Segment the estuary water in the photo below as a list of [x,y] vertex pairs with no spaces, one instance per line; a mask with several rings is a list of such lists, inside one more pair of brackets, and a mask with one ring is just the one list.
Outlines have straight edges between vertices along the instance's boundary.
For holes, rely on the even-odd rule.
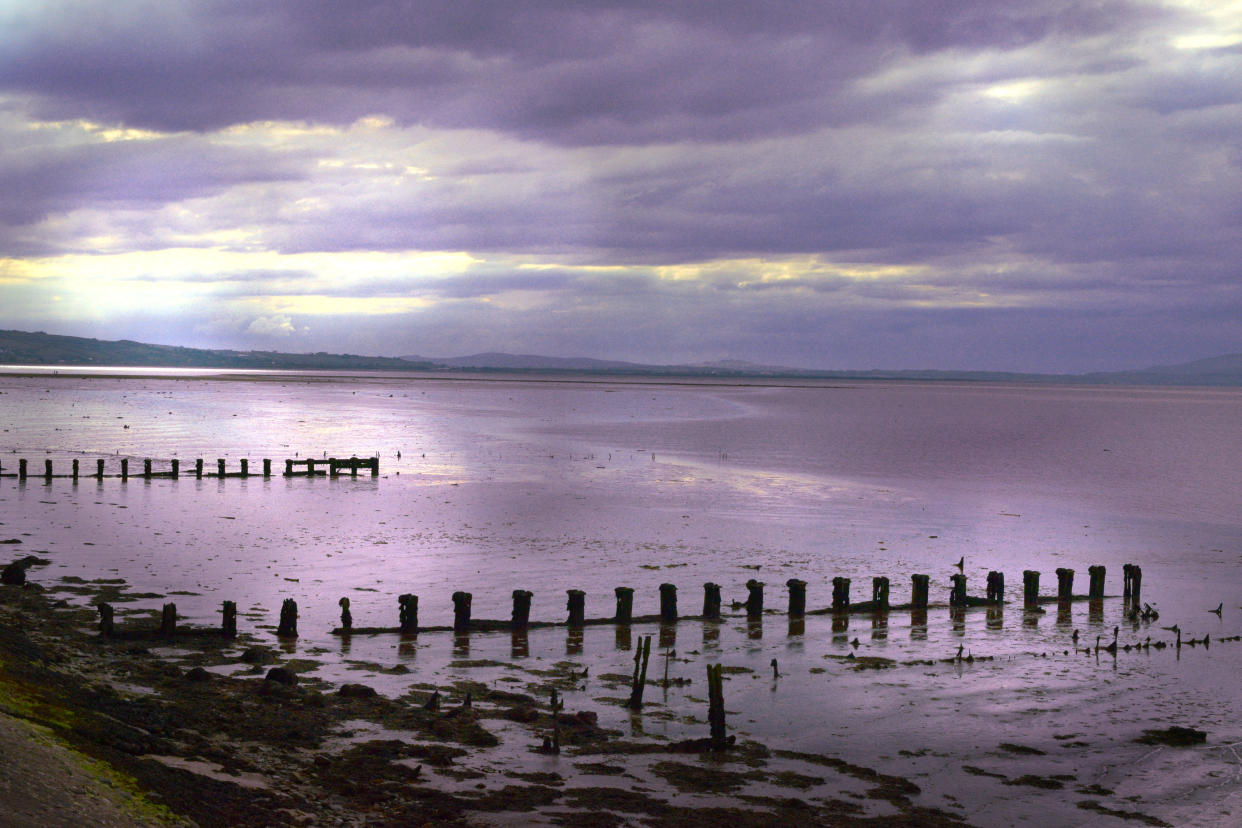
[[[285,597],[300,607],[298,653],[321,660],[317,675],[331,681],[363,681],[396,696],[414,681],[444,682],[468,673],[469,659],[545,664],[568,660],[599,674],[630,671],[633,641],[608,625],[568,638],[564,628],[534,630],[520,649],[507,633],[452,636],[336,638],[339,597],[350,597],[355,626],[395,626],[397,594],[418,594],[421,625],[451,624],[453,591],[471,592],[475,618],[509,618],[513,589],[533,591],[532,620],[564,620],[567,589],[585,590],[587,617],[611,616],[614,586],[633,586],[635,615],[657,612],[659,583],[675,583],[683,615],[700,611],[703,582],[721,583],[725,602],[745,600],[748,579],[764,581],[768,609],[784,610],[788,578],[805,579],[809,609],[829,606],[834,576],[851,577],[853,601],[869,600],[872,575],[891,578],[894,604],[908,600],[911,573],[930,574],[932,601],[944,602],[959,557],[972,595],[981,595],[988,570],[1005,572],[1008,604],[1003,612],[930,610],[924,624],[907,612],[852,616],[844,627],[821,615],[794,626],[779,612],[749,625],[738,611],[719,626],[687,621],[664,633],[652,666],[693,682],[657,694],[658,712],[637,722],[587,681],[567,707],[599,711],[601,725],[660,739],[705,736],[704,663],[718,661],[737,669],[725,687],[731,730],[775,748],[830,754],[914,779],[925,802],[982,824],[1122,824],[1117,816],[1079,807],[1086,800],[1177,824],[1232,825],[1242,818],[1242,642],[1117,653],[1077,651],[1096,642],[1174,641],[1163,627],[1179,624],[1186,639],[1242,634],[1242,393],[1238,390],[867,382],[734,384],[553,377],[38,370],[13,367],[0,374],[0,473],[29,458],[32,479],[0,478],[0,538],[21,538],[20,554],[44,554],[53,564],[31,571],[34,580],[123,578],[132,592],[159,595],[119,606],[118,618],[173,600],[188,621],[216,625],[221,600],[237,600],[243,629],[268,635]],[[1119,597],[1123,563],[1143,566],[1143,598],[1161,613],[1152,625],[1127,622],[1120,597],[1037,615],[1022,612],[1022,571],[1039,570],[1045,596],[1055,593],[1058,566],[1076,570],[1076,593],[1086,593],[1088,565],[1107,566],[1107,595]],[[181,479],[41,480],[44,458],[61,474],[75,457],[89,474],[100,457],[115,474],[124,456],[135,476],[149,457],[162,469],[178,457]],[[380,476],[283,478],[285,458],[380,456]],[[185,474],[201,456],[207,463],[272,460],[275,476],[195,480]],[[1144,730],[1177,724],[1208,731],[1208,743],[1192,748],[1154,747],[1133,742]],[[1053,790],[1012,781],[1029,776],[1062,780]],[[883,669],[858,670],[850,655],[875,658]],[[500,667],[469,678],[505,681]],[[944,663],[960,649],[978,660]],[[407,666],[406,676],[367,667]]]

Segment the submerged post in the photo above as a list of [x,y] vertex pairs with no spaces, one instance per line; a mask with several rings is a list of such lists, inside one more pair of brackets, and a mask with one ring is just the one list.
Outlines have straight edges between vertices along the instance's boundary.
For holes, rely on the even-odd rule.
[[1031,570],[1024,570],[1023,575],[1024,609],[1032,609],[1038,607],[1038,600],[1040,572]]
[[663,583],[659,585],[660,599],[660,614],[662,622],[675,622],[677,619],[677,601],[676,586],[669,583]]
[[1058,568],[1055,570],[1058,581],[1058,602],[1067,602],[1072,600],[1072,595],[1074,575],[1074,570],[1069,568]]
[[1106,567],[1102,565],[1088,566],[1089,584],[1089,599],[1094,601],[1103,599],[1104,595],[1104,591]]
[[568,615],[567,626],[579,627],[583,625],[585,620],[585,592],[577,589],[570,589],[566,591],[568,596],[567,605]]
[[788,614],[791,619],[796,618],[801,618],[805,615],[806,601],[806,581],[795,578],[790,578],[786,583],[789,591],[788,600]]
[[967,590],[966,581],[966,577],[964,573],[959,573],[949,576],[952,583],[949,602],[951,607],[965,606]]
[[887,610],[890,604],[889,600],[890,586],[889,578],[882,576],[877,576],[872,578],[872,601],[874,606],[878,609]]
[[411,594],[403,594],[398,597],[399,607],[399,625],[401,633],[416,633],[418,629],[418,596]]
[[704,589],[703,618],[717,620],[720,618],[721,599],[721,586],[712,582],[707,582],[703,584]]
[[279,637],[295,638],[298,636],[297,627],[297,623],[298,611],[296,602],[292,599],[284,599],[280,613],[280,618],[277,633]]
[[533,592],[526,590],[517,589],[512,592],[513,607],[511,618],[513,630],[520,630],[528,628],[531,602]]
[[631,623],[632,615],[633,594],[634,592],[633,588],[627,587],[616,587],[614,591],[616,598],[616,612],[614,618],[615,623],[622,625],[627,625]]
[[175,635],[177,618],[176,605],[172,603],[163,604],[162,613],[161,624],[159,632],[161,636],[171,636]]
[[762,616],[763,610],[763,591],[764,583],[751,578],[746,584],[748,591],[748,597],[746,603],[746,609],[748,618],[757,618]]
[[458,631],[469,630],[471,615],[472,594],[464,591],[457,591],[452,594],[452,599],[454,606],[454,630]]
[[849,593],[850,589],[850,579],[844,577],[838,576],[833,578],[833,591],[832,608],[834,613],[843,613],[848,611],[850,603]]
[[236,638],[237,634],[237,620],[236,622],[237,611],[236,602],[227,600],[222,602],[222,635],[228,639]]
[[911,604],[914,609],[926,609],[928,604],[929,594],[929,584],[930,576],[926,574],[912,574],[912,591]]

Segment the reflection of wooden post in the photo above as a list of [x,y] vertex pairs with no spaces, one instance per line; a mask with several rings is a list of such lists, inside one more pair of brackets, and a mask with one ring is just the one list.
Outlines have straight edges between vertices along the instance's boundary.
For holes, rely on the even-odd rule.
[[703,616],[707,619],[720,619],[721,597],[721,588],[718,584],[711,582],[704,583],[704,593]]
[[748,597],[746,602],[747,618],[757,618],[762,616],[763,610],[763,590],[764,584],[754,579],[747,580]]
[[837,613],[848,612],[850,601],[849,597],[850,585],[850,579],[838,576],[833,578],[833,594],[832,609]]
[[616,587],[614,591],[616,598],[616,611],[614,619],[617,624],[626,625],[630,623],[632,618],[633,588],[627,587]]
[[789,592],[788,614],[790,618],[800,618],[805,615],[806,597],[806,582],[803,580],[792,578],[787,581],[787,585]]
[[676,586],[669,583],[664,583],[659,586],[660,596],[660,613],[662,622],[675,622],[677,619],[677,601]]
[[585,591],[574,589],[567,590],[568,597],[567,606],[568,614],[567,624],[570,626],[583,626],[585,618]]
[[1038,607],[1038,600],[1040,572],[1031,570],[1024,570],[1023,575],[1024,609],[1030,609]]
[[1102,565],[1088,566],[1089,582],[1089,599],[1094,601],[1103,599],[1104,595],[1105,574],[1106,568]]
[[1058,602],[1067,602],[1072,600],[1072,594],[1074,575],[1074,570],[1069,568],[1056,568],[1056,574],[1058,581]]

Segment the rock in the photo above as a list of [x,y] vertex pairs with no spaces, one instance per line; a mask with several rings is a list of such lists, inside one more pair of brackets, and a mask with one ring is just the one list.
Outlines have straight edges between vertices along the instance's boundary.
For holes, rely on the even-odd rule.
[[253,664],[258,664],[269,663],[274,660],[272,655],[267,651],[260,648],[253,647],[245,650],[241,656],[241,660],[246,663]]
[[297,675],[291,670],[285,667],[273,667],[267,673],[265,677],[265,681],[283,684],[288,686],[292,686],[296,684],[298,680]]
[[1143,735],[1133,741],[1142,744],[1176,746],[1190,746],[1206,742],[1206,732],[1186,727],[1172,726],[1166,729],[1144,730]]
[[339,688],[338,695],[343,698],[351,698],[358,699],[375,697],[378,694],[376,690],[366,685],[354,683],[346,683]]
[[199,665],[186,672],[185,676],[185,680],[192,682],[205,682],[211,680],[211,673]]

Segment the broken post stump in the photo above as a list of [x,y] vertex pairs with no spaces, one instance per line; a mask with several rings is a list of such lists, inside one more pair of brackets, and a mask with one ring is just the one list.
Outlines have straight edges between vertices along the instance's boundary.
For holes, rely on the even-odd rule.
[[806,581],[795,578],[791,578],[785,582],[789,591],[788,602],[788,614],[791,619],[797,618],[801,618],[805,615],[806,603]]
[[1089,586],[1089,599],[1093,601],[1103,600],[1104,595],[1104,591],[1106,567],[1101,565],[1088,566]]
[[677,601],[676,586],[669,583],[663,583],[659,585],[660,599],[660,614],[662,622],[675,622],[677,619]]
[[567,607],[568,614],[567,625],[573,627],[579,627],[583,626],[585,619],[585,592],[577,589],[569,589],[567,592]]
[[748,591],[748,597],[746,603],[746,607],[747,617],[752,619],[761,617],[763,612],[763,591],[764,583],[751,578],[746,584]]
[[237,634],[237,609],[236,602],[227,600],[222,602],[222,635],[228,639],[236,638]]
[[109,637],[113,635],[114,631],[114,609],[109,603],[101,603],[96,607],[100,616],[99,629],[102,636]]
[[129,475],[128,462],[128,458],[121,458],[121,477],[122,481],[127,481]]
[[929,598],[929,586],[930,576],[926,574],[912,574],[912,581],[911,606],[916,609],[926,609]]
[[1032,570],[1025,570],[1023,575],[1024,609],[1032,609],[1038,607],[1038,601],[1040,572]]
[[877,576],[872,579],[872,601],[874,608],[882,610],[887,610],[890,605],[889,601],[890,585],[889,577]]
[[513,630],[520,630],[528,628],[530,610],[533,593],[527,590],[515,589],[512,593],[513,608],[511,618]]
[[180,473],[179,466],[179,459],[173,458],[171,461],[171,475],[174,479],[179,477]]
[[1141,602],[1141,582],[1142,574],[1140,565],[1128,564],[1128,575],[1126,576],[1125,593],[1135,605]]
[[291,459],[285,459],[285,469],[284,476],[289,477],[294,475],[293,468],[294,461]]
[[651,636],[641,639],[635,653],[635,666],[630,699],[627,706],[636,710],[642,708],[642,701],[651,649]]
[[249,476],[248,462],[248,458],[243,458],[239,460],[240,464],[240,475],[244,478]]
[[457,591],[452,594],[452,599],[454,606],[454,631],[461,631],[469,629],[471,616],[472,594],[464,591]]
[[708,718],[709,722],[709,743],[712,749],[724,749],[727,745],[725,721],[725,711],[723,701],[723,683],[722,668],[720,664],[711,665],[707,665],[709,704]]
[[171,636],[175,635],[177,618],[176,605],[173,603],[165,603],[162,608],[162,614],[159,632],[160,636]]
[[79,460],[75,458],[72,461],[72,479],[76,482],[79,477]]
[[986,598],[987,602],[997,604],[1003,603],[1004,597],[1004,577],[1002,572],[996,571],[990,571],[987,576],[987,591]]
[[46,481],[51,481],[53,474],[53,461],[50,459],[45,459],[45,464],[44,477]]
[[1074,577],[1074,570],[1069,568],[1057,568],[1055,571],[1058,582],[1058,589],[1057,598],[1058,602],[1068,602],[1072,600],[1073,583]]
[[297,627],[297,620],[298,614],[297,605],[294,599],[284,599],[280,613],[280,618],[276,636],[282,637],[295,638],[298,636]]
[[266,479],[271,476],[271,462],[270,458],[264,458],[262,462],[263,475]]
[[352,629],[352,614],[350,610],[350,599],[347,597],[343,597],[337,602],[341,609],[341,628],[347,631]]
[[144,458],[143,475],[144,479],[149,480],[152,475],[152,460],[149,458]]
[[616,598],[616,612],[614,618],[615,623],[622,625],[627,625],[631,623],[632,615],[633,597],[634,589],[629,587],[616,587],[614,591]]
[[949,602],[951,607],[956,607],[965,606],[967,602],[966,599],[967,592],[966,577],[962,572],[949,576],[952,583]]
[[721,589],[720,585],[712,582],[707,582],[703,584],[704,592],[704,599],[702,616],[706,619],[718,620],[720,618],[721,598]]
[[416,633],[418,629],[418,596],[411,594],[403,594],[398,597],[399,607],[399,628],[402,633]]
[[850,601],[849,595],[850,587],[850,579],[844,577],[838,576],[833,578],[833,590],[832,609],[834,613],[841,613],[848,612]]
[[20,458],[18,464],[18,476],[19,480],[26,480],[28,475],[28,461],[24,458]]
[[217,476],[221,478],[225,477],[226,469],[225,460],[222,458],[217,458]]
[[197,458],[195,462],[195,475],[196,479],[201,479],[203,475],[203,470],[204,462],[202,458]]
[[97,471],[96,475],[101,481],[104,476],[104,471],[105,461],[102,459],[97,459]]

